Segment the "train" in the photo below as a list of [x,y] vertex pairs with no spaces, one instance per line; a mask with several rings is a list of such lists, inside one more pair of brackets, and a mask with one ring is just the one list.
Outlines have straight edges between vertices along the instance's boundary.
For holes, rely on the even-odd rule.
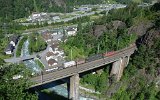
[[78,59],[74,61],[69,61],[62,64],[64,65],[60,66],[56,66],[56,68],[48,69],[45,71],[42,72],[44,73],[48,73],[59,70],[65,69],[73,66],[77,66],[84,63],[91,62],[96,60],[101,59],[115,55],[115,54],[123,52],[125,50],[130,49],[136,46],[135,44],[131,44],[129,48],[125,48],[121,50],[115,51],[111,51],[99,54],[92,55],[85,59],[84,58],[82,59]]
[[75,60],[76,61],[70,61],[63,63],[63,66],[58,67],[57,71],[58,70],[65,69],[66,68],[79,65],[85,63],[93,61],[104,58],[112,56],[117,53],[119,53],[127,49],[130,49],[136,46],[135,44],[130,44],[130,47],[129,48],[125,48],[121,50],[115,51],[111,51],[103,53],[92,55],[85,59],[84,58]]
[[111,52],[107,52],[105,53],[92,55],[85,59],[81,58],[83,59],[78,59],[74,61],[70,61],[63,63],[63,66],[56,67],[51,69],[47,69],[46,72],[51,72],[52,71],[53,72],[54,71],[63,69],[68,68],[70,67],[79,65],[85,63],[93,61],[107,57],[111,56],[115,54],[115,51],[109,51]]

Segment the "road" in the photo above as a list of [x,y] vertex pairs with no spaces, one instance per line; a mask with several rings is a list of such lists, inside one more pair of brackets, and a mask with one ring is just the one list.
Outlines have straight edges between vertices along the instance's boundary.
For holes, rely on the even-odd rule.
[[107,57],[93,61],[85,63],[80,65],[74,66],[67,68],[63,69],[48,73],[43,73],[43,83],[42,81],[42,77],[41,75],[30,78],[32,79],[30,80],[36,84],[32,86],[36,86],[41,85],[43,84],[54,81],[60,79],[68,77],[73,75],[77,73],[81,73],[89,70],[94,69],[107,64],[114,62],[118,60],[123,57],[129,56],[134,53],[135,49],[136,51],[136,46],[132,46],[132,47],[125,48],[116,52],[115,54],[109,57]]
[[[81,17],[93,15],[97,12],[100,13],[98,12],[104,11],[108,11],[112,9],[114,9],[125,8],[126,6],[127,5],[114,4],[110,5],[97,5],[98,8],[100,6],[105,8],[101,9],[100,8],[96,10],[98,11],[94,11],[82,14],[79,14],[75,16],[63,19],[57,20],[51,21],[53,20],[47,21],[48,24],[60,22],[66,22],[70,21],[74,19],[81,18]],[[20,23],[25,26],[31,25],[35,25],[38,23]],[[73,13],[75,15],[76,12],[69,13],[72,15]],[[89,5],[88,6],[89,8]]]
[[18,58],[13,57],[8,59],[4,59],[5,62],[13,63],[17,63],[23,61],[35,58],[37,55],[41,56],[41,57],[45,56],[48,51],[50,45],[49,44],[45,50],[38,53],[35,53],[31,55],[23,57],[16,57]]
[[63,28],[66,29],[68,27],[77,27],[77,24],[73,24],[75,25],[64,26],[58,27],[60,28],[56,27],[58,28],[53,28],[53,26],[49,26],[38,28],[30,29],[23,31],[22,35],[26,35],[30,34],[34,32],[41,32],[41,33],[45,31],[50,30],[63,29]]
[[[49,23],[61,22],[65,22],[78,18],[85,16],[88,16],[93,15],[97,12],[94,11],[92,12],[86,13],[81,15],[77,15],[73,17],[62,19],[55,21],[50,21]],[[95,5],[97,6],[101,6],[106,8],[100,9],[99,8],[98,12],[104,11],[108,11],[112,9],[115,9],[124,8],[127,6],[125,5],[120,5],[119,3],[118,7],[115,3],[115,5],[109,5],[107,9],[106,6],[108,5],[103,4],[105,5]],[[49,29],[53,29],[53,26],[48,26],[39,28],[30,29],[23,31],[23,35],[32,33],[33,31],[44,30]],[[33,24],[31,25],[35,25],[38,23],[23,23],[24,25],[28,25]],[[89,7],[93,5],[87,5]],[[74,13],[76,12],[71,12]]]

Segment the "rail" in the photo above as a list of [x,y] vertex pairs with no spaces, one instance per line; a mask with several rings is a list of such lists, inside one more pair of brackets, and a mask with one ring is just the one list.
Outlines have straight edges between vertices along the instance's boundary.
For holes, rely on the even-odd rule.
[[44,72],[43,75],[38,75],[31,78],[32,81],[36,83],[34,86],[35,86],[47,83],[53,81],[64,78],[68,77],[75,74],[76,73],[81,73],[92,69],[97,68],[104,65],[114,62],[118,60],[123,57],[129,56],[134,53],[134,52],[136,49],[136,45],[131,45],[130,47],[122,49],[118,51],[116,51],[116,53],[110,56],[99,59],[89,62],[84,63],[79,65],[73,66],[63,69],[52,72]]

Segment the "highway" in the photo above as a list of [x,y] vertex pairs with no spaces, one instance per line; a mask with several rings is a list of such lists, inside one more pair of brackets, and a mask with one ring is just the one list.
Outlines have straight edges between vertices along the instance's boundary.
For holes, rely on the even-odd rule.
[[135,45],[133,47],[133,45],[127,48],[125,48],[116,52],[115,54],[109,57],[102,58],[94,61],[83,63],[85,64],[79,64],[81,65],[74,66],[67,68],[63,69],[48,73],[43,73],[43,75],[36,76],[31,78],[31,81],[35,83],[36,84],[32,86],[32,87],[44,84],[50,82],[64,78],[71,76],[77,73],[80,73],[91,70],[92,69],[94,69],[107,64],[114,62],[118,60],[123,57],[129,56],[134,53],[135,50],[137,49]]
[[[52,20],[47,21],[48,24],[62,22],[67,22],[72,20],[75,19],[87,16],[95,15],[93,14],[98,13],[102,11],[108,11],[112,9],[114,9],[125,8],[126,6],[127,5],[123,5],[113,4],[114,5],[97,5],[97,7],[102,6],[106,7],[104,8],[102,9],[98,9],[98,11],[94,11],[82,14],[79,14],[75,16],[63,19],[57,20],[52,21]],[[35,21],[34,23],[30,22],[31,23],[20,23],[25,26],[33,25],[37,25],[37,24]],[[69,14],[75,13],[77,12],[73,12]],[[109,6],[107,7],[105,6]]]

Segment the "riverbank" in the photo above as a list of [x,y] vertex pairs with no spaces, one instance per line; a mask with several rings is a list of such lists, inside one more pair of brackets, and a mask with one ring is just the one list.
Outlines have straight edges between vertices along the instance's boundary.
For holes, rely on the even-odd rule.
[[[99,97],[101,97],[101,93],[100,92],[96,92],[96,91],[90,88],[87,88],[82,85],[80,85],[79,87],[79,91],[80,95],[79,93],[80,97],[80,100],[106,100],[101,98]],[[60,85],[67,89],[67,84],[64,84]]]

